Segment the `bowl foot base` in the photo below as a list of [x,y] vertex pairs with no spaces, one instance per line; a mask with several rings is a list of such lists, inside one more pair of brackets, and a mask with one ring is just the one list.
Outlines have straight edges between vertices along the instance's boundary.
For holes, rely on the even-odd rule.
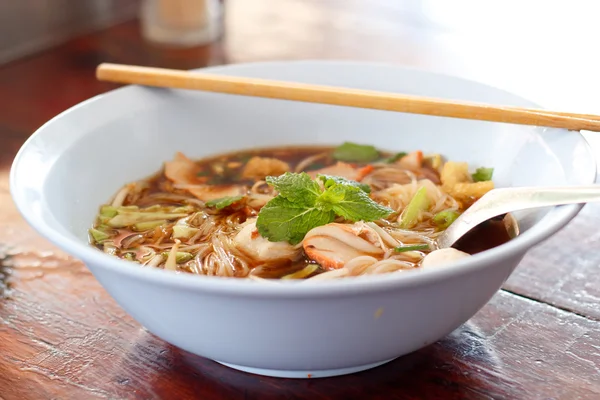
[[330,377],[350,374],[374,368],[394,360],[390,359],[384,361],[352,367],[322,370],[288,370],[266,369],[243,366],[222,362],[215,360],[217,362],[225,366],[248,373],[273,377],[288,378],[317,378]]

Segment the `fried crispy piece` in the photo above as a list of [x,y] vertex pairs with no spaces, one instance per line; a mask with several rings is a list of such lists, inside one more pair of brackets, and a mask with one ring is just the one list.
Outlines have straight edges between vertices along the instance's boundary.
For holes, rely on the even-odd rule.
[[450,188],[459,183],[465,183],[472,182],[471,176],[468,171],[468,164],[465,162],[454,162],[450,161],[445,163],[442,169],[441,174],[441,181],[444,188]]
[[491,190],[495,188],[493,181],[473,182],[471,176],[468,171],[468,164],[464,162],[446,162],[442,169],[441,178],[443,189],[452,196],[464,206],[467,207]]

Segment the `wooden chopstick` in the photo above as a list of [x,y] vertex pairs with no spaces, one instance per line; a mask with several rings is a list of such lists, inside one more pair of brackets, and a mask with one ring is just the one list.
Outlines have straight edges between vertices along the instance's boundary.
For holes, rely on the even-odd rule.
[[504,107],[507,108],[517,110],[524,110],[532,112],[539,112],[545,114],[562,116],[574,118],[583,119],[589,120],[600,121],[600,115],[575,113],[565,112],[554,111],[541,109],[536,109],[517,107]]
[[104,63],[98,66],[96,74],[98,80],[119,83],[206,91],[240,95],[373,109],[477,120],[530,125],[578,130],[600,131],[600,116],[594,115],[556,112],[539,109],[522,108],[408,95],[347,88],[249,78],[218,75],[159,68]]

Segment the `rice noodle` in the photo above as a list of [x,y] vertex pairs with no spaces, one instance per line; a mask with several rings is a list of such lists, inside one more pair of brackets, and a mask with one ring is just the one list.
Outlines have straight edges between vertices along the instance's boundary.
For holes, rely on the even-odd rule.
[[372,222],[369,222],[365,224],[370,227],[372,229],[378,234],[381,239],[382,243],[385,243],[385,245],[393,247],[396,247],[400,245],[399,241],[395,238],[393,237],[387,232],[376,224]]
[[124,249],[128,249],[134,247],[134,245],[138,244],[138,245],[142,243],[145,239],[143,235],[141,234],[136,234],[128,236],[122,240],[120,244],[121,245],[120,247]]
[[[317,227],[310,231],[303,241],[291,247],[297,255],[296,259],[261,260],[253,259],[252,252],[242,251],[235,237],[246,226],[246,221],[255,218],[263,206],[277,195],[277,191],[264,180],[243,180],[240,175],[231,182],[217,176],[217,182],[244,186],[245,200],[225,209],[210,207],[186,190],[193,189],[211,190],[210,177],[195,180],[190,177],[190,183],[173,183],[163,173],[154,180],[135,182],[122,187],[110,203],[113,207],[136,206],[140,209],[153,206],[161,209],[178,209],[175,213],[187,214],[140,233],[134,227],[113,229],[108,233],[110,237],[102,248],[109,248],[118,256],[131,259],[131,253],[142,266],[153,268],[162,268],[202,275],[228,277],[245,277],[257,281],[276,281],[284,276],[301,278],[308,281],[317,281],[369,275],[400,272],[418,267],[429,251],[437,248],[436,239],[441,232],[432,222],[433,216],[442,211],[461,211],[463,206],[440,186],[440,175],[430,167],[407,167],[397,163],[388,164],[381,162],[372,164],[373,170],[360,180],[371,188],[370,198],[394,210],[387,218],[371,222],[351,222],[336,214],[334,223]],[[348,252],[349,256],[333,267],[314,259],[303,246],[313,236],[319,237],[322,243],[336,243],[328,247]],[[428,207],[417,215],[417,224],[409,229],[401,229],[399,221],[405,208],[422,186],[426,188]],[[308,155],[296,163],[289,164],[295,172],[303,171],[318,161],[327,167],[335,163],[329,151]],[[401,251],[400,246],[427,244],[429,249],[422,251]],[[362,168],[364,164],[348,164],[348,168]],[[202,171],[212,171],[209,162]],[[224,164],[244,167],[241,162],[230,164]],[[178,226],[177,235],[173,233],[173,226]],[[344,229],[336,229],[335,224],[343,225]]]
[[111,205],[114,207],[118,207],[122,206],[124,201],[126,198],[128,194],[130,189],[130,185],[125,185],[116,195],[113,200]]
[[151,259],[145,265],[149,267],[157,267],[162,263],[163,259],[163,258],[162,254],[157,254],[159,255],[156,255]]
[[250,192],[256,194],[273,194],[274,190],[271,186],[267,184],[267,182],[263,180],[260,180],[255,183],[251,186]]
[[301,172],[305,170],[308,166],[316,161],[326,157],[328,154],[327,152],[323,152],[306,158],[299,162],[294,170],[296,172]]
[[160,192],[147,195],[140,199],[137,203],[142,206],[155,204],[160,203],[185,203],[195,205],[199,207],[204,207],[205,203],[200,200],[196,198],[191,196],[172,193],[166,192]]
[[345,268],[343,268],[339,269],[333,270],[316,275],[307,279],[307,281],[316,281],[332,279],[337,278],[345,277],[349,275],[349,271]]
[[391,167],[386,165],[382,167],[375,167],[374,171],[363,178],[361,182],[369,185],[376,190],[381,190],[395,184],[406,184],[416,182],[417,178],[415,174],[408,170]]

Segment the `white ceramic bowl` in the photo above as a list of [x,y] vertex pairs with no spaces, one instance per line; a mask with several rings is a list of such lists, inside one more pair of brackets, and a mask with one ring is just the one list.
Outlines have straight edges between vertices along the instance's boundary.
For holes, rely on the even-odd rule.
[[[508,243],[443,268],[324,282],[285,282],[281,284],[177,274],[167,271],[146,269],[109,256],[87,245],[87,232],[100,204],[108,200],[124,183],[151,175],[178,150],[194,158],[241,148],[295,144],[338,144],[346,140],[373,144],[383,149],[440,152],[452,160],[464,160],[475,166],[494,166],[496,186],[591,184],[595,177],[595,161],[581,134],[552,129],[472,121],[186,91],[175,91],[130,86],[87,100],[46,123],[25,144],[16,158],[11,172],[11,193],[22,215],[36,230],[63,250],[82,260],[119,304],[152,333],[181,348],[241,370],[275,376],[295,377],[340,375],[370,368],[435,342],[467,321],[495,294],[529,248],[556,232],[580,210],[581,206],[566,206],[518,215],[523,234]],[[477,83],[420,71],[372,64],[327,62],[289,62],[236,65],[206,69],[210,72],[363,88],[523,106],[536,106],[515,95]]]

